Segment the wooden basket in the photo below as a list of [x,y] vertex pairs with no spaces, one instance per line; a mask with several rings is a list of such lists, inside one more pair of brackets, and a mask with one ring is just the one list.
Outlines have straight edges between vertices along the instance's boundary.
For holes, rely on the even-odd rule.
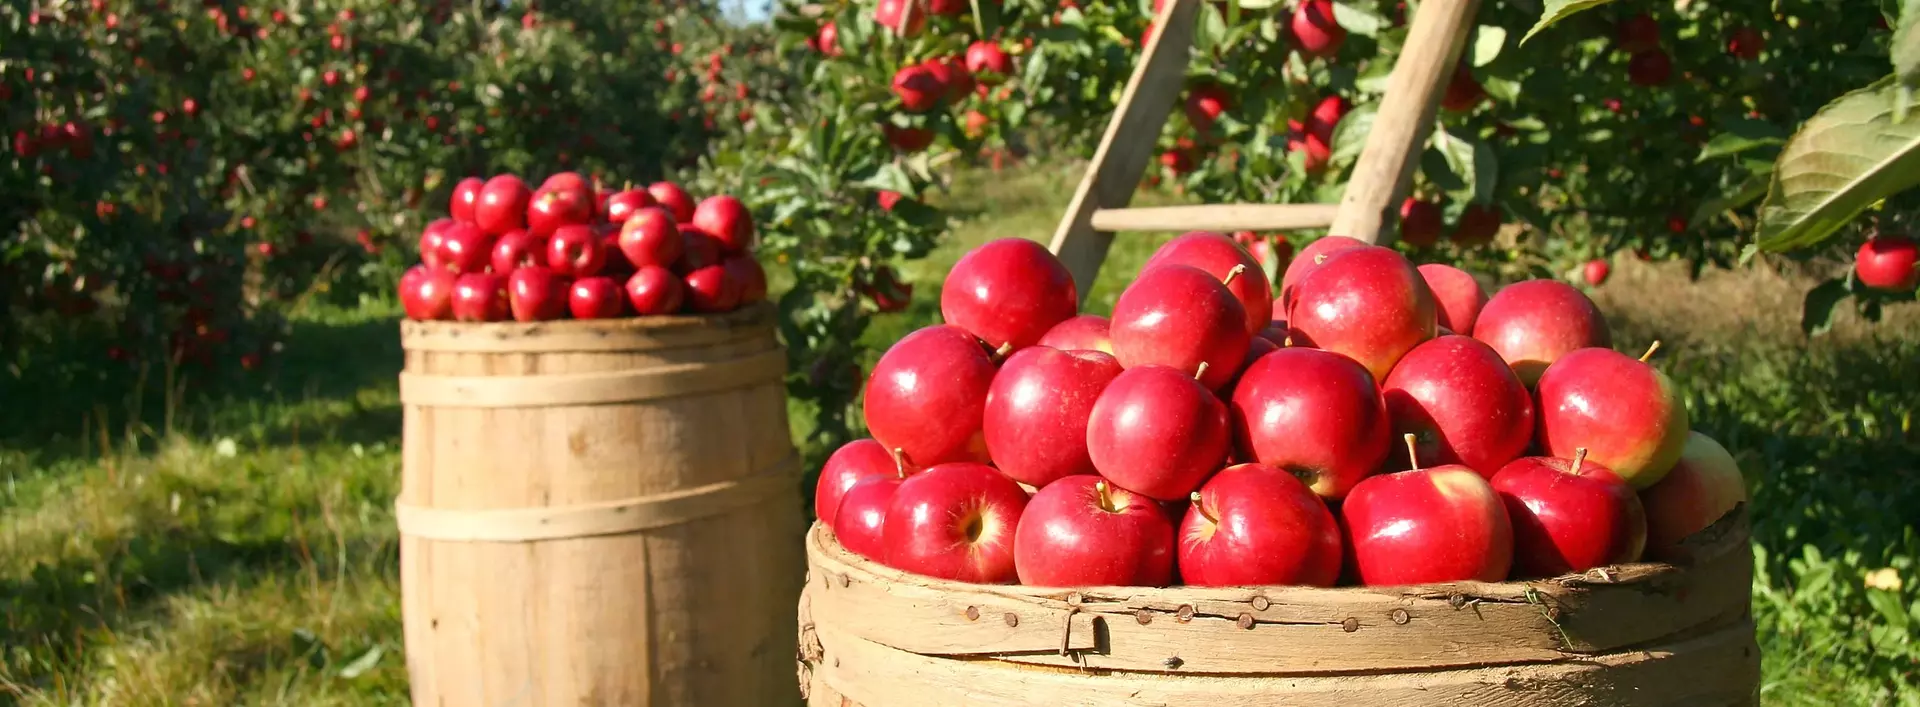
[[1755,705],[1760,658],[1749,613],[1752,561],[1743,509],[1687,542],[1681,564],[1627,564],[1542,581],[1328,589],[1289,587],[1056,589],[955,583],[893,570],[848,552],[818,523],[808,535],[809,575],[799,608],[799,680],[813,707],[1188,705],[1231,707],[1278,705],[1493,706],[1628,705]]
[[783,382],[785,356],[774,335],[772,307],[764,305],[722,316],[481,324],[405,321],[401,330],[406,359],[400,387],[404,411],[404,480],[398,504],[406,651],[415,705],[767,705],[793,702],[784,646],[800,575],[798,461],[790,442]]

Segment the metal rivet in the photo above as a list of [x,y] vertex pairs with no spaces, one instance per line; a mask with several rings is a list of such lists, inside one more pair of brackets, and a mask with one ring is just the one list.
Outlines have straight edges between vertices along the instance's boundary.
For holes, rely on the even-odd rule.
[[1410,621],[1410,615],[1403,609],[1395,609],[1390,614],[1390,618],[1395,624],[1404,625]]
[[1010,612],[1004,614],[1003,619],[1007,626],[1012,627],[1017,627],[1020,618],[1015,614]]
[[1255,620],[1251,613],[1241,613],[1236,621],[1236,625],[1243,630],[1251,630],[1255,624]]
[[1348,617],[1343,621],[1342,626],[1344,631],[1349,633],[1356,632],[1360,626],[1359,622],[1356,618]]
[[1154,614],[1146,609],[1140,609],[1135,612],[1136,621],[1141,625],[1148,625],[1152,623]]
[[1464,595],[1458,593],[1450,595],[1449,602],[1452,607],[1456,609],[1460,609],[1465,607],[1467,600]]
[[840,575],[840,583],[842,587],[849,587],[851,583],[850,575]]
[[1184,663],[1183,659],[1176,656],[1174,657],[1169,657],[1163,661],[1163,665],[1170,669],[1179,669]]
[[1077,606],[1083,604],[1084,600],[1083,596],[1077,592],[1073,592],[1068,595],[1066,599],[1070,605]]
[[1258,611],[1265,611],[1270,607],[1271,603],[1269,599],[1263,596],[1255,596],[1251,601],[1252,607]]
[[965,611],[966,618],[971,621],[979,619],[980,612],[977,606],[968,606]]
[[1192,605],[1181,605],[1178,609],[1175,616],[1176,620],[1181,623],[1189,623],[1194,616],[1195,610]]

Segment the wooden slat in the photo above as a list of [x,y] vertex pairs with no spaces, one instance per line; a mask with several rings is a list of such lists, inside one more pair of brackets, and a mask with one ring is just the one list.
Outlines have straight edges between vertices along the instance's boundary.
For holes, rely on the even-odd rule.
[[1373,243],[1391,243],[1394,233],[1382,228],[1395,204],[1407,193],[1416,163],[1437,109],[1437,97],[1450,80],[1480,0],[1426,0],[1417,7],[1402,55],[1396,60],[1375,120],[1348,183],[1330,233]]
[[1202,230],[1227,232],[1245,230],[1258,231],[1324,229],[1331,226],[1339,207],[1332,204],[1290,204],[1268,205],[1241,204],[1102,209],[1094,213],[1091,222],[1094,229],[1101,232],[1180,231]]
[[1085,176],[1077,188],[1050,246],[1072,273],[1081,299],[1087,298],[1112,241],[1112,234],[1099,231],[1091,222],[1096,211],[1127,205],[1152,157],[1158,135],[1182,91],[1200,0],[1170,0],[1155,20],[1155,31],[1121,98],[1119,108],[1097,148]]

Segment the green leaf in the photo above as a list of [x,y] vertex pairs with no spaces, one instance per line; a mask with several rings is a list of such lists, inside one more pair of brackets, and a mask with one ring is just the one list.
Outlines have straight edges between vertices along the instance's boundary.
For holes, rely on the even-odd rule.
[[1456,187],[1441,186],[1449,191],[1460,191],[1471,190],[1477,195],[1481,190],[1476,183],[1480,174],[1475,165],[1476,151],[1474,145],[1447,132],[1443,126],[1436,125],[1431,140],[1431,144],[1444,160],[1447,169],[1461,180],[1461,184]]
[[1890,96],[1895,87],[1891,80],[1883,80],[1830,103],[1806,122],[1779,154],[1768,195],[1761,207],[1758,240],[1763,248],[1777,252],[1813,245],[1824,241],[1863,210],[1882,199],[1920,184],[1920,121],[1894,123]]
[[[1920,88],[1920,4],[1909,0],[1903,3],[1902,12],[1889,49],[1893,70],[1901,85],[1909,90]],[[1905,104],[1895,107],[1900,122],[1904,122],[1905,108]],[[1903,94],[1899,97],[1903,100],[1908,96]]]
[[1908,614],[1906,607],[1902,606],[1900,596],[1897,592],[1875,589],[1866,592],[1868,601],[1886,621],[1888,625],[1904,629],[1908,627],[1912,620]]
[[1334,18],[1337,24],[1351,33],[1371,38],[1376,36],[1380,30],[1388,24],[1385,18],[1370,11],[1345,3],[1334,3]]
[[[1240,0],[1239,7],[1245,10],[1259,10],[1268,9],[1280,5],[1285,0]],[[1339,8],[1336,5],[1336,20],[1338,17]]]
[[1765,174],[1751,174],[1733,193],[1716,196],[1701,203],[1689,219],[1689,226],[1702,224],[1727,211],[1743,207],[1764,196],[1768,190],[1769,180]]
[[1507,31],[1502,27],[1490,25],[1481,25],[1477,30],[1471,56],[1472,66],[1477,67],[1485,66],[1494,61],[1499,55],[1507,37]]
[[1491,203],[1498,180],[1498,162],[1491,146],[1483,142],[1472,142],[1474,202],[1482,204]]
[[1779,127],[1766,121],[1744,118],[1727,125],[1704,146],[1696,162],[1702,162],[1711,158],[1735,154],[1759,147],[1784,144],[1787,137]]
[[1523,45],[1534,36],[1549,26],[1577,13],[1606,4],[1612,0],[1547,0],[1543,9],[1541,19],[1520,39],[1520,45]]
[[1344,164],[1358,157],[1362,150],[1368,134],[1377,117],[1378,105],[1371,103],[1355,107],[1336,124],[1329,161],[1333,164]]
[[1801,326],[1804,333],[1810,336],[1820,336],[1829,331],[1832,325],[1832,314],[1837,305],[1849,296],[1846,281],[1842,279],[1831,279],[1808,291],[1804,299]]
[[354,679],[376,666],[384,655],[385,649],[383,645],[377,644],[342,668],[338,673],[339,677],[346,679]]

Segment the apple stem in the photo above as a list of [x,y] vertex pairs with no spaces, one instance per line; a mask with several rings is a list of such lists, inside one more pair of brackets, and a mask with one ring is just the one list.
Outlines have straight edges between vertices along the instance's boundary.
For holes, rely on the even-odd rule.
[[1584,447],[1578,447],[1575,451],[1569,473],[1574,474],[1578,473],[1588,453],[1588,449]]
[[1324,263],[1328,257],[1328,255],[1324,253],[1320,253],[1315,255],[1314,264],[1319,265]]
[[903,479],[907,476],[906,465],[907,459],[903,448],[899,447],[892,448],[892,455],[896,468],[897,477]]
[[1114,504],[1110,494],[1110,487],[1106,481],[1102,480],[1096,482],[1095,489],[1099,506],[1104,510],[1111,512],[1118,512]]
[[1208,362],[1203,361],[1198,366],[1194,375],[1196,380],[1202,378],[1205,374],[1209,366]]
[[1652,356],[1660,349],[1661,343],[1659,340],[1654,340],[1646,352],[1638,359],[1643,363],[1649,361]]
[[1013,345],[1010,341],[1004,343],[992,352],[992,359],[997,364],[1004,361],[1010,354],[1013,350]]
[[1403,435],[1404,442],[1407,448],[1410,463],[1412,470],[1418,470],[1420,466],[1417,459],[1417,436],[1411,432]]
[[1195,491],[1190,493],[1189,499],[1193,510],[1199,513],[1210,522],[1217,523],[1218,519],[1213,515],[1207,511],[1202,502],[1201,492]]
[[1222,285],[1230,285],[1236,278],[1244,273],[1247,269],[1244,264],[1238,264],[1233,267],[1222,281]]

